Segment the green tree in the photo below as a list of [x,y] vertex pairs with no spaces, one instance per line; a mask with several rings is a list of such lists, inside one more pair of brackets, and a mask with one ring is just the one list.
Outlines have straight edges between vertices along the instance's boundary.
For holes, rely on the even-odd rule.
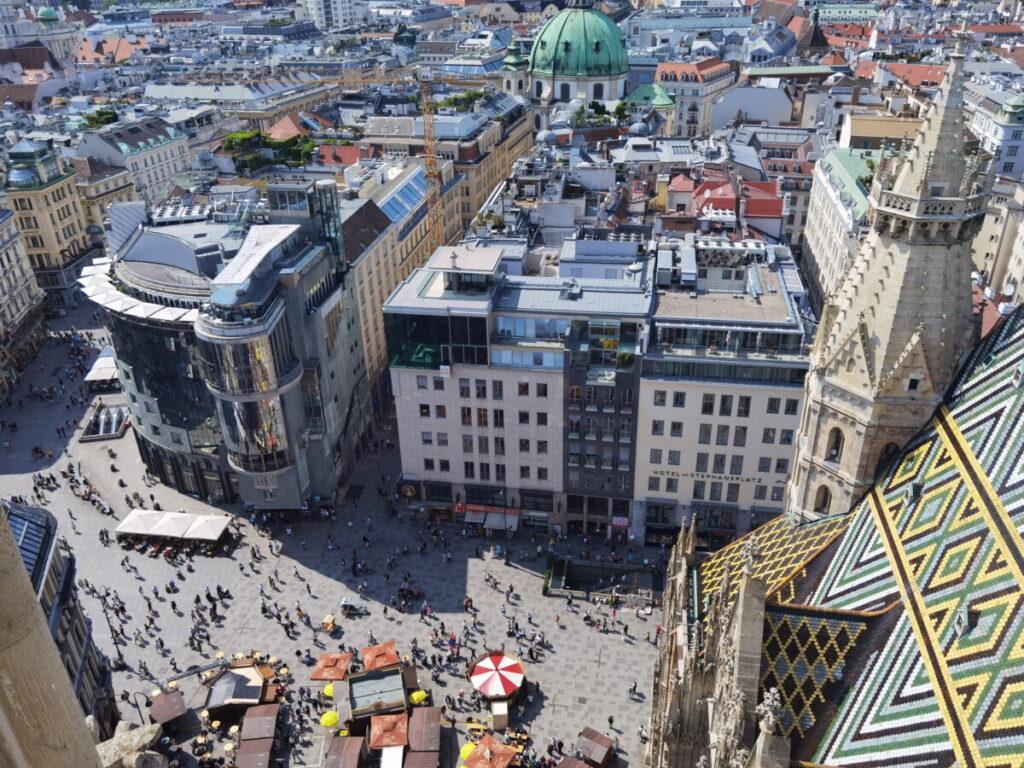
[[112,109],[98,109],[93,113],[86,115],[85,120],[88,127],[92,129],[97,129],[118,121],[118,113]]

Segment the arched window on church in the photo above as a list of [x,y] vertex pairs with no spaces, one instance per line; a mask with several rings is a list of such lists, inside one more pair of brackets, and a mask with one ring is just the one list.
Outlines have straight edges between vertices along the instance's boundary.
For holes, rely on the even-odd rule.
[[827,486],[821,485],[816,494],[814,506],[815,513],[823,515],[828,514],[831,503],[831,492]]
[[543,89],[543,85],[541,81],[537,81],[535,85],[535,96],[539,99],[542,95]]
[[604,85],[600,83],[593,85],[593,100],[604,100]]
[[570,85],[566,83],[562,83],[560,86],[560,101],[566,102],[570,100]]
[[505,87],[506,91],[511,91],[511,80],[506,80]]
[[830,430],[826,450],[826,458],[828,461],[837,462],[841,459],[844,445],[844,434],[840,428],[835,427]]
[[523,90],[523,86],[524,84],[522,79],[518,80],[517,88],[517,92],[522,92]]
[[894,442],[889,442],[882,450],[874,473],[878,475],[888,468],[891,463],[897,456],[899,452],[899,445]]

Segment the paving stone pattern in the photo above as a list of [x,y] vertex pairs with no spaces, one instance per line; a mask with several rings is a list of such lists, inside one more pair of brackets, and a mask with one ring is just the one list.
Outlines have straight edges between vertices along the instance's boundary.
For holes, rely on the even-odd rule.
[[[312,648],[312,631],[304,626],[297,641],[289,640],[277,623],[260,615],[258,590],[276,567],[281,577],[272,599],[293,613],[297,601],[316,623],[345,596],[358,600],[357,583],[365,578],[370,616],[340,621],[345,635],[332,645],[364,646],[371,631],[379,641],[395,639],[402,654],[408,654],[413,639],[426,648],[430,629],[442,621],[458,632],[466,618],[461,601],[469,593],[479,610],[482,626],[464,655],[488,647],[514,649],[502,610],[526,628],[528,613],[553,646],[540,663],[526,662],[528,679],[540,683],[541,695],[525,716],[540,754],[552,736],[564,740],[567,748],[584,725],[609,733],[608,716],[614,716],[614,735],[619,739],[621,765],[638,765],[643,756],[637,728],[649,728],[649,691],[657,649],[643,638],[653,633],[660,614],[639,618],[632,613],[612,619],[607,608],[592,606],[595,616],[609,618],[607,633],[585,627],[581,610],[567,612],[564,600],[541,595],[543,561],[531,554],[535,546],[523,532],[514,540],[512,565],[486,558],[488,539],[464,538],[452,527],[446,529],[453,542],[450,564],[432,544],[423,558],[415,550],[426,527],[406,513],[399,519],[385,517],[376,489],[384,474],[398,476],[398,449],[368,454],[353,479],[365,487],[356,503],[345,502],[334,520],[300,520],[289,537],[280,532],[284,552],[257,565],[260,573],[241,575],[238,563],[248,563],[250,543],[267,552],[269,540],[243,522],[244,544],[230,556],[199,558],[174,599],[186,615],[173,616],[164,592],[158,604],[160,635],[182,669],[207,662],[218,648],[229,654],[254,649],[295,661],[295,649]],[[154,495],[165,510],[214,511],[203,502],[162,486],[147,487],[133,437],[87,445],[57,436],[56,428],[88,412],[85,406],[68,405],[72,389],[51,401],[29,398],[29,385],[53,385],[67,359],[67,345],[47,345],[20,381],[10,407],[0,408],[0,420],[18,422],[19,432],[2,431],[0,441],[14,440],[10,450],[0,445],[0,495],[32,494],[32,472],[58,472],[73,460],[123,519],[125,490]],[[144,622],[146,609],[138,590],[175,581],[174,568],[163,560],[130,553],[139,577],[116,565],[124,553],[118,546],[102,547],[97,532],[118,524],[72,494],[64,484],[45,496],[46,505],[56,516],[77,557],[79,576],[98,586],[111,586],[127,604],[131,620],[125,627],[129,637]],[[196,654],[186,646],[192,597],[219,583],[233,593],[222,627],[212,627],[213,647]],[[407,570],[424,590],[437,618],[428,625],[420,622],[418,613],[383,615],[382,606]],[[122,648],[131,670],[143,659],[156,679],[174,674],[167,658],[160,655],[149,638],[143,649],[131,641]],[[317,725],[284,764],[319,766],[327,737]],[[82,595],[97,644],[111,657],[117,655],[97,600]],[[132,671],[114,673],[114,691],[150,692],[154,684]],[[466,680],[445,675],[432,689],[436,699],[471,688]],[[371,574],[355,579],[341,561],[350,562],[353,547],[370,562]],[[179,683],[190,706],[201,709],[203,692],[192,675]],[[508,604],[503,594],[483,584],[487,569],[504,585],[512,582],[519,597]],[[405,544],[413,553],[400,557],[389,586],[384,581],[384,559]],[[61,322],[67,327],[94,328],[90,313],[80,309]],[[309,668],[293,662],[294,686],[308,685]],[[31,459],[32,445],[53,450],[53,459]],[[110,472],[107,446],[117,451],[118,475]],[[135,706],[122,702],[122,716],[137,722]],[[450,741],[455,750],[462,741],[460,725]],[[395,437],[394,429],[383,428],[379,438]],[[637,696],[628,695],[631,682],[638,682]],[[420,672],[421,684],[430,684],[429,672]],[[369,549],[361,545],[364,532],[372,540]],[[117,478],[122,476],[130,487],[118,489]],[[330,550],[328,535],[341,545]],[[120,396],[103,398],[105,403],[117,403]],[[302,578],[292,576],[296,565]],[[66,445],[72,456],[61,455]]]

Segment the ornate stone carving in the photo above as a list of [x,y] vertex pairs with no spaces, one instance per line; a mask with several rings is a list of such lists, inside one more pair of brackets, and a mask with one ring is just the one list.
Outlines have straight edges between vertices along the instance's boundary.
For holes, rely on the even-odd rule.
[[760,724],[761,731],[768,735],[775,735],[779,722],[779,714],[782,708],[782,703],[781,696],[777,688],[773,687],[764,693],[762,703],[756,707],[755,712]]
[[760,551],[758,543],[754,536],[748,536],[745,540],[743,548],[743,559],[744,564],[742,570],[744,574],[752,576],[757,562],[762,557]]

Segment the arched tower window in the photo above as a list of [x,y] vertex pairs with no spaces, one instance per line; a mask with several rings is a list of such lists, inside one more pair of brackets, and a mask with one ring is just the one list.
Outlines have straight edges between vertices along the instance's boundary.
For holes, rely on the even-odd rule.
[[522,79],[519,79],[517,85],[517,92],[522,92],[523,90],[523,86],[524,84]]
[[894,442],[889,442],[881,451],[878,462],[876,466],[875,474],[877,475],[886,470],[898,454],[900,449],[898,444]]
[[506,80],[505,85],[506,91],[511,91],[512,86],[511,84],[511,80]]
[[833,427],[829,433],[826,451],[826,460],[831,461],[838,462],[841,458],[844,445],[844,436],[842,430],[837,427]]
[[539,99],[542,95],[543,89],[543,85],[541,81],[537,81],[535,84],[535,96]]
[[814,509],[815,513],[824,515],[828,514],[831,503],[831,492],[827,486],[823,485],[818,488],[815,498]]
[[604,100],[604,85],[600,83],[593,85],[593,100]]
[[570,86],[566,83],[562,83],[560,86],[560,100],[566,102],[570,100]]

